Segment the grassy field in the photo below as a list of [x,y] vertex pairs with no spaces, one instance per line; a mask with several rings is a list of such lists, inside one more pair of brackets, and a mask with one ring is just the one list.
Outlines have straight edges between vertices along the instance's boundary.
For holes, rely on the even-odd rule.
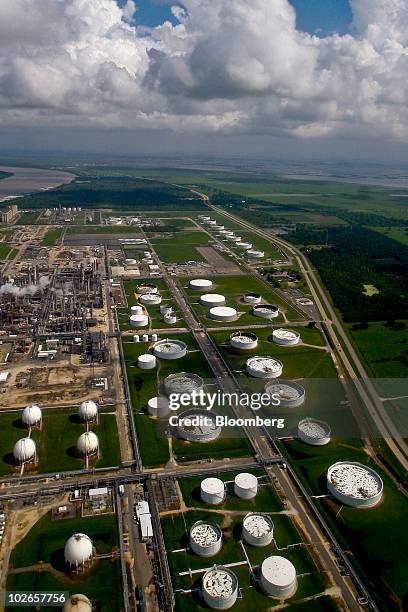
[[[96,516],[89,518],[81,518],[79,514],[73,519],[52,520],[51,513],[48,513],[33,526],[26,536],[12,551],[9,569],[30,567],[40,561],[51,564],[51,569],[39,572],[29,571],[17,574],[8,573],[7,590],[50,590],[67,591],[71,594],[81,592],[97,604],[100,612],[109,612],[120,609],[122,604],[120,570],[119,561],[111,559],[96,560],[89,571],[72,579],[66,575],[63,557],[63,548],[67,539],[74,533],[79,532],[85,533],[91,538],[98,554],[106,554],[116,549],[118,542],[116,520],[114,515]],[[51,610],[61,608],[47,608]],[[6,610],[15,610],[11,607]]]
[[407,377],[408,373],[408,363],[406,350],[408,350],[408,322],[404,322],[407,326],[403,329],[394,328],[386,326],[383,321],[374,323],[369,323],[367,329],[355,329],[352,324],[347,325],[347,329],[359,352],[364,361],[369,375],[380,378],[392,378]]
[[4,260],[8,259],[9,260],[14,259],[17,253],[17,250],[12,248],[12,245],[6,243],[0,242],[0,260]]
[[[52,409],[43,411],[43,425],[41,431],[33,430],[32,436],[37,445],[38,463],[36,469],[39,473],[62,472],[70,470],[82,470],[85,466],[84,460],[78,457],[76,453],[76,443],[78,438],[85,430],[84,426],[78,420],[76,410],[65,409]],[[108,408],[100,409],[100,421],[98,425],[93,425],[92,430],[98,435],[100,446],[100,459],[95,463],[96,467],[105,467],[116,466],[120,464],[120,452],[115,415],[111,413],[115,408]],[[20,412],[8,412],[0,414],[0,446],[3,450],[0,460],[0,475],[4,476],[20,469],[13,466],[11,454],[16,441],[27,435],[27,431],[23,426],[20,419]]]
[[41,213],[42,212],[37,210],[35,211],[27,211],[22,213],[18,219],[16,223],[20,225],[28,225],[35,224],[37,221]]
[[407,228],[403,227],[371,227],[369,228],[380,233],[384,234],[389,237],[400,242],[405,245],[408,245],[408,233]]
[[208,246],[209,238],[204,232],[200,231],[190,232],[186,231],[178,234],[171,234],[163,238],[151,237],[151,244],[163,263],[180,263],[188,261],[204,261],[203,256],[197,251],[197,247],[202,246]]
[[53,228],[55,229],[48,230],[44,236],[42,240],[42,246],[46,246],[51,247],[55,245],[60,239],[64,230],[61,228]]

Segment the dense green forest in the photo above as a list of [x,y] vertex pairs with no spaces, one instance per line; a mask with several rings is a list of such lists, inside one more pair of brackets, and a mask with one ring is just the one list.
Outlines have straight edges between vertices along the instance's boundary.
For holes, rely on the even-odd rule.
[[176,209],[201,210],[205,207],[203,201],[185,189],[156,181],[124,177],[109,177],[98,179],[94,177],[82,177],[80,179],[51,191],[31,195],[19,200],[19,207],[24,208],[40,208],[55,207],[59,205],[66,206],[79,206],[85,208],[99,207],[116,208],[134,210],[169,210]]

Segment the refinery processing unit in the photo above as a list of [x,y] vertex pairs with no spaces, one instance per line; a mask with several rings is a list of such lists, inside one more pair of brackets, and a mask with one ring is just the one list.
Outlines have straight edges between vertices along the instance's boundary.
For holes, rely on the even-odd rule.
[[[205,197],[200,210],[159,214],[72,206],[36,210],[31,223],[25,223],[20,210],[12,220],[4,218],[14,256],[0,261],[0,561],[1,591],[60,591],[68,594],[57,610],[175,612],[202,610],[298,610],[381,611],[388,609],[377,602],[375,580],[361,558],[356,563],[342,536],[343,521],[356,520],[363,530],[389,504],[391,473],[375,460],[371,443],[363,450],[356,418],[368,391],[345,383],[347,356],[328,326],[314,287],[294,279],[289,288],[270,284],[270,275],[292,270],[302,273],[302,263],[280,238],[257,231],[247,223],[215,207]],[[189,240],[197,243],[195,259],[187,259],[182,250]],[[316,478],[312,487],[305,477],[311,472]]]

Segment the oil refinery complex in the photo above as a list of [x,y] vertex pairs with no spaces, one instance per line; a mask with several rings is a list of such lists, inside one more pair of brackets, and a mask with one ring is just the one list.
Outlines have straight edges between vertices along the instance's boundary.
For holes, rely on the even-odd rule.
[[[345,383],[345,350],[334,341],[315,292],[306,282],[271,283],[274,274],[284,278],[291,269],[303,274],[302,261],[280,238],[254,230],[249,224],[213,207],[204,196],[203,210],[159,213],[55,207],[28,212],[19,210],[4,216],[0,236],[14,251],[0,262],[0,569],[2,592],[59,591],[68,594],[58,609],[108,612],[133,611],[160,612],[206,610],[382,610],[371,569],[347,538],[354,522],[364,531],[389,507],[393,474],[377,461],[371,443],[365,447],[355,421],[367,391]],[[235,400],[244,396],[251,398],[274,398],[275,402],[256,405]],[[264,425],[273,416],[282,420],[282,430]],[[341,433],[348,425],[353,432],[343,444]],[[198,404],[202,397],[214,397],[210,407]],[[220,426],[217,415],[230,424]],[[16,609],[7,601],[4,610]]]

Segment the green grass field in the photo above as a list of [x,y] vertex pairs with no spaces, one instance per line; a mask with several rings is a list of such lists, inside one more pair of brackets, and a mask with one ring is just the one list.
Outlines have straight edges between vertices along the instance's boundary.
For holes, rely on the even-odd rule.
[[16,223],[19,225],[31,225],[36,223],[41,213],[41,211],[36,210],[34,211],[27,211],[22,213],[18,219]]
[[4,260],[8,259],[9,260],[14,259],[17,253],[17,250],[13,249],[11,244],[3,243],[5,242],[0,242],[0,260]]
[[208,235],[201,231],[190,232],[186,231],[178,234],[171,234],[165,237],[160,238],[156,237],[151,237],[151,244],[163,263],[180,263],[188,261],[204,261],[203,256],[197,251],[197,247],[208,245],[209,239]]
[[403,227],[371,227],[369,228],[380,233],[384,234],[389,237],[400,242],[405,245],[408,245],[408,233],[407,228]]
[[48,230],[44,236],[42,240],[42,246],[52,247],[53,246],[59,241],[61,237],[63,232],[63,228],[53,228],[55,229]]
[[367,329],[354,329],[352,324],[347,325],[347,329],[355,345],[357,346],[367,368],[369,375],[380,378],[399,378],[408,376],[408,361],[406,357],[408,348],[408,322],[403,322],[407,325],[405,329],[395,329],[385,326],[384,322],[369,323]]

